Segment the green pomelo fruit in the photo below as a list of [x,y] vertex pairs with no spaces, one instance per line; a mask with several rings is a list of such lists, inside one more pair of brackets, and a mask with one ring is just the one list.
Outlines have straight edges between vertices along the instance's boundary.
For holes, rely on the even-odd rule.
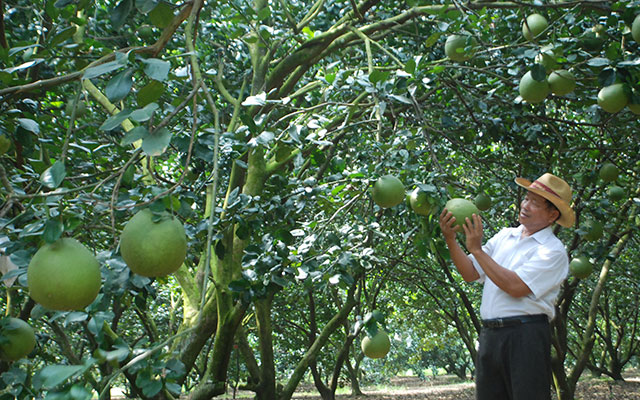
[[392,175],[384,175],[377,180],[372,189],[372,196],[375,203],[382,208],[388,208],[393,207],[401,203],[405,197],[405,189],[403,183],[396,177]]
[[386,356],[390,349],[391,344],[387,333],[382,330],[378,330],[376,334],[372,337],[367,336],[362,340],[361,347],[362,350],[365,355],[366,356],[373,359],[382,358]]
[[600,239],[603,235],[604,232],[602,223],[598,221],[594,220],[590,220],[585,223],[586,234],[584,236],[585,240],[594,241]]
[[625,193],[624,189],[619,186],[615,185],[610,185],[607,190],[609,197],[612,201],[618,201],[624,198],[626,194]]
[[182,265],[186,256],[187,248],[187,241],[185,231],[181,222],[167,213],[156,215],[149,209],[143,209],[135,214],[126,224],[121,234],[120,252],[123,258],[129,267],[134,273],[148,277],[165,276],[174,272]]
[[492,205],[492,201],[490,197],[485,193],[481,192],[475,197],[474,202],[475,206],[481,211],[485,211],[489,209]]
[[435,210],[435,205],[433,201],[426,192],[422,191],[417,187],[409,196],[409,202],[412,209],[416,213],[425,216],[432,214]]
[[162,29],[167,27],[173,19],[174,15],[172,6],[168,2],[160,1],[149,13],[149,18],[151,23],[155,26]]
[[599,177],[605,182],[612,182],[616,180],[619,174],[619,170],[614,164],[610,163],[607,162],[602,165],[599,171]]
[[49,309],[62,311],[83,309],[94,301],[98,294],[101,286],[101,276],[99,263],[92,253],[78,241],[72,238],[63,238],[53,243],[42,246],[35,254],[29,264],[27,272],[27,278],[30,295],[36,302]]
[[6,153],[10,148],[12,143],[10,139],[5,135],[4,134],[0,134],[0,155],[2,155]]
[[576,86],[575,78],[571,72],[564,70],[556,70],[551,73],[548,78],[548,82],[551,92],[556,95],[561,96],[565,95],[572,92]]
[[548,26],[547,20],[543,15],[537,14],[532,14],[527,17],[526,22],[527,23],[523,22],[522,29],[522,33],[526,40],[531,41],[536,37],[542,33]]
[[592,263],[590,262],[588,257],[584,256],[577,256],[570,261],[569,267],[570,273],[577,278],[584,279],[588,277],[592,272],[594,267]]
[[640,15],[639,15],[637,16],[636,16],[632,24],[631,32],[632,36],[633,39],[638,43],[640,43]]
[[599,52],[602,48],[605,42],[603,35],[596,34],[593,30],[589,30],[582,35],[578,41],[578,45],[584,50],[588,52]]
[[[450,35],[447,39],[445,43],[445,53],[448,58],[454,61],[460,62],[468,60],[473,54],[473,50],[465,51],[465,47],[467,47],[467,36],[457,35]],[[473,46],[473,39],[470,40],[470,45]]]
[[456,225],[463,226],[465,222],[466,218],[471,219],[473,214],[479,215],[480,213],[478,209],[474,203],[466,199],[458,198],[454,198],[447,201],[445,207],[448,211],[452,213],[456,220],[455,223]]
[[637,115],[640,115],[640,104],[636,104],[629,103],[627,106],[631,112]]
[[629,100],[628,96],[625,91],[625,85],[621,83],[617,83],[612,85],[604,87],[599,91],[597,98],[597,102],[600,107],[607,112],[612,113],[616,113],[620,111],[628,104]]
[[548,95],[550,90],[548,82],[545,80],[541,82],[533,79],[531,71],[529,71],[520,79],[519,90],[520,96],[526,101],[530,103],[538,103],[544,100]]
[[148,25],[142,25],[138,30],[138,34],[140,38],[148,42],[153,40],[154,38],[154,32],[152,26]]
[[0,320],[0,359],[7,361],[15,361],[26,356],[35,348],[36,342],[34,331],[30,325],[21,319],[9,317]]
[[[79,100],[76,107],[76,118],[82,117],[86,113],[87,107],[84,101],[83,100]],[[73,109],[73,105],[74,105],[73,101],[71,101],[66,105],[65,109],[65,113],[70,117],[72,115]]]
[[546,45],[541,48],[539,53],[535,56],[535,62],[544,66],[547,73],[548,73],[559,68],[559,64],[557,58],[562,56],[562,48],[554,44],[549,44],[551,45]]

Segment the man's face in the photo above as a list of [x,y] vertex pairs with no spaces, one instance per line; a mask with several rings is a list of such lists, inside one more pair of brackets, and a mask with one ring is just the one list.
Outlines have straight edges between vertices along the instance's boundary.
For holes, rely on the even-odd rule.
[[542,229],[552,224],[559,216],[559,211],[552,206],[544,197],[527,190],[527,194],[521,203],[521,207],[519,215],[519,222],[527,227],[528,230],[535,231]]

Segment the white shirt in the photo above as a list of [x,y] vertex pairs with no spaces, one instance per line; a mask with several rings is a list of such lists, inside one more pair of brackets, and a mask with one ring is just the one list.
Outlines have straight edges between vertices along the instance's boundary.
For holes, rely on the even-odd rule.
[[551,321],[555,315],[555,302],[559,293],[561,285],[568,273],[568,258],[566,250],[563,244],[554,234],[550,226],[528,236],[522,237],[523,225],[516,228],[504,228],[494,236],[483,246],[483,250],[499,265],[515,272],[530,289],[532,293],[519,298],[513,297],[502,290],[489,279],[473,255],[468,255],[480,276],[477,282],[483,282],[484,286],[480,313],[482,319],[500,318],[519,315],[546,314]]

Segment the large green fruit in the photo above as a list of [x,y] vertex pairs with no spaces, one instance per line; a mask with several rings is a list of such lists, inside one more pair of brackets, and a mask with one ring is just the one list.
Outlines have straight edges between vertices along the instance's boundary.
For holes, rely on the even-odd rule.
[[594,267],[587,256],[577,256],[570,261],[569,267],[570,273],[574,276],[580,279],[584,279],[590,275]]
[[632,24],[631,33],[634,40],[638,43],[640,43],[640,15],[636,16]]
[[481,211],[485,211],[489,209],[492,205],[492,201],[490,197],[484,192],[481,192],[475,197],[474,202],[475,206]]
[[[76,118],[82,117],[86,112],[87,108],[86,103],[81,99],[80,99],[77,104],[76,109]],[[65,108],[65,112],[69,117],[72,115],[74,103],[71,99],[67,104]]]
[[[445,53],[448,58],[454,61],[460,62],[465,61],[470,58],[473,54],[473,50],[465,51],[465,47],[467,47],[467,36],[457,35],[450,35],[447,39],[445,43]],[[473,46],[473,37],[470,41],[470,45]]]
[[604,163],[601,167],[599,171],[599,177],[605,182],[612,182],[616,180],[618,176],[619,172],[619,170],[614,164],[610,163]]
[[597,98],[597,102],[600,107],[607,112],[612,113],[616,113],[622,110],[629,102],[629,98],[625,90],[625,85],[621,83],[617,83],[602,88],[599,92]]
[[603,235],[603,224],[599,221],[594,220],[590,220],[585,223],[586,232],[584,236],[585,240],[594,241],[600,239]]
[[548,27],[548,23],[546,18],[538,13],[529,15],[526,19],[526,23],[523,21],[522,29],[522,33],[526,40],[531,41],[541,33]]
[[575,79],[572,73],[566,70],[556,70],[551,73],[548,78],[548,82],[551,92],[556,95],[561,96],[571,93],[575,89],[576,85]]
[[560,57],[562,57],[562,47],[552,44],[549,45],[546,45],[541,48],[539,53],[535,56],[535,62],[544,66],[547,73],[548,73],[559,68],[559,64],[557,60]]
[[519,85],[519,92],[521,97],[526,101],[530,103],[538,103],[544,100],[548,95],[550,91],[549,85],[546,79],[543,81],[536,81],[533,77],[531,71],[528,71],[521,79]]
[[609,197],[612,201],[618,201],[624,198],[626,194],[623,188],[619,186],[615,185],[610,185],[607,190]]
[[[631,112],[637,115],[640,115],[640,104],[638,104],[628,103],[627,106]],[[1,155],[1,151],[0,153]]]
[[31,326],[21,319],[9,317],[0,320],[0,359],[7,361],[15,361],[28,355],[34,348],[36,344],[35,334]]
[[101,276],[99,263],[92,253],[78,241],[72,238],[62,238],[53,243],[42,246],[35,254],[29,264],[27,272],[27,278],[30,295],[36,302],[47,308],[62,311],[83,309],[94,301],[101,287]]
[[405,189],[403,183],[396,177],[392,175],[384,175],[377,180],[374,185],[372,191],[372,198],[377,205],[383,208],[388,208],[393,207],[401,203],[405,197]]
[[164,276],[175,272],[182,264],[186,256],[187,242],[185,231],[181,221],[165,212],[159,215],[155,214],[150,209],[143,209],[135,214],[126,224],[121,234],[120,252],[123,258],[129,267],[134,273],[148,277]]
[[453,198],[446,202],[445,208],[452,213],[456,220],[455,223],[456,225],[463,226],[465,222],[466,218],[471,219],[473,214],[479,215],[480,213],[478,209],[474,203],[466,199],[460,198]]
[[418,214],[426,216],[432,214],[435,209],[435,203],[431,197],[426,192],[422,191],[417,187],[410,195],[409,200],[410,205],[413,211]]
[[365,355],[366,356],[373,359],[382,358],[386,356],[390,349],[391,344],[387,333],[379,329],[376,334],[372,337],[367,336],[362,340],[361,347],[362,350]]

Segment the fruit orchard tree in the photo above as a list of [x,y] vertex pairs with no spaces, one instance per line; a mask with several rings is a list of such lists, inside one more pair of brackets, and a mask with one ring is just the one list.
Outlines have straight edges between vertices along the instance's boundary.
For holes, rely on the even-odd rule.
[[[483,191],[493,200],[482,214],[489,234],[517,221],[517,206],[524,193],[512,182],[515,176],[533,178],[550,171],[566,178],[574,188],[577,227],[558,231],[571,254],[592,259],[595,271],[585,279],[567,278],[554,322],[554,379],[559,399],[570,399],[584,368],[604,365],[594,361],[592,349],[606,347],[607,330],[598,324],[598,315],[625,302],[600,303],[602,294],[623,289],[626,275],[616,269],[637,252],[637,209],[640,143],[637,139],[640,70],[634,21],[639,11],[636,1],[517,2],[389,0],[265,0],[214,2],[45,0],[0,2],[0,248],[3,261],[3,312],[29,323],[36,333],[37,345],[24,359],[0,364],[6,392],[17,398],[109,398],[112,386],[123,387],[130,397],[207,399],[238,387],[254,391],[258,399],[289,399],[309,370],[323,398],[333,399],[342,370],[355,380],[362,356],[360,343],[373,327],[371,314],[417,289],[441,310],[433,316],[443,332],[456,331],[471,360],[478,328],[477,289],[462,284],[452,268],[437,229],[437,208],[453,197],[472,199]],[[92,304],[64,311],[50,309],[29,294],[28,267],[38,249],[72,239],[83,245],[100,264],[101,286]],[[399,180],[407,192],[427,192],[430,208],[418,216],[396,191],[383,208],[371,198],[376,180],[389,174]],[[126,237],[124,248],[142,264],[141,249],[160,255],[157,268],[146,264],[134,274],[122,255],[121,234],[133,216],[142,211],[151,218]],[[159,245],[166,235],[145,243],[160,220],[172,221],[170,245]],[[604,221],[602,238],[586,241],[586,220]],[[600,166],[610,163],[620,172],[610,183],[599,178]],[[455,46],[451,59],[445,52],[447,37],[464,36]],[[393,353],[394,328],[386,325]],[[73,286],[86,283],[72,273]],[[397,281],[409,286],[395,292]]]

